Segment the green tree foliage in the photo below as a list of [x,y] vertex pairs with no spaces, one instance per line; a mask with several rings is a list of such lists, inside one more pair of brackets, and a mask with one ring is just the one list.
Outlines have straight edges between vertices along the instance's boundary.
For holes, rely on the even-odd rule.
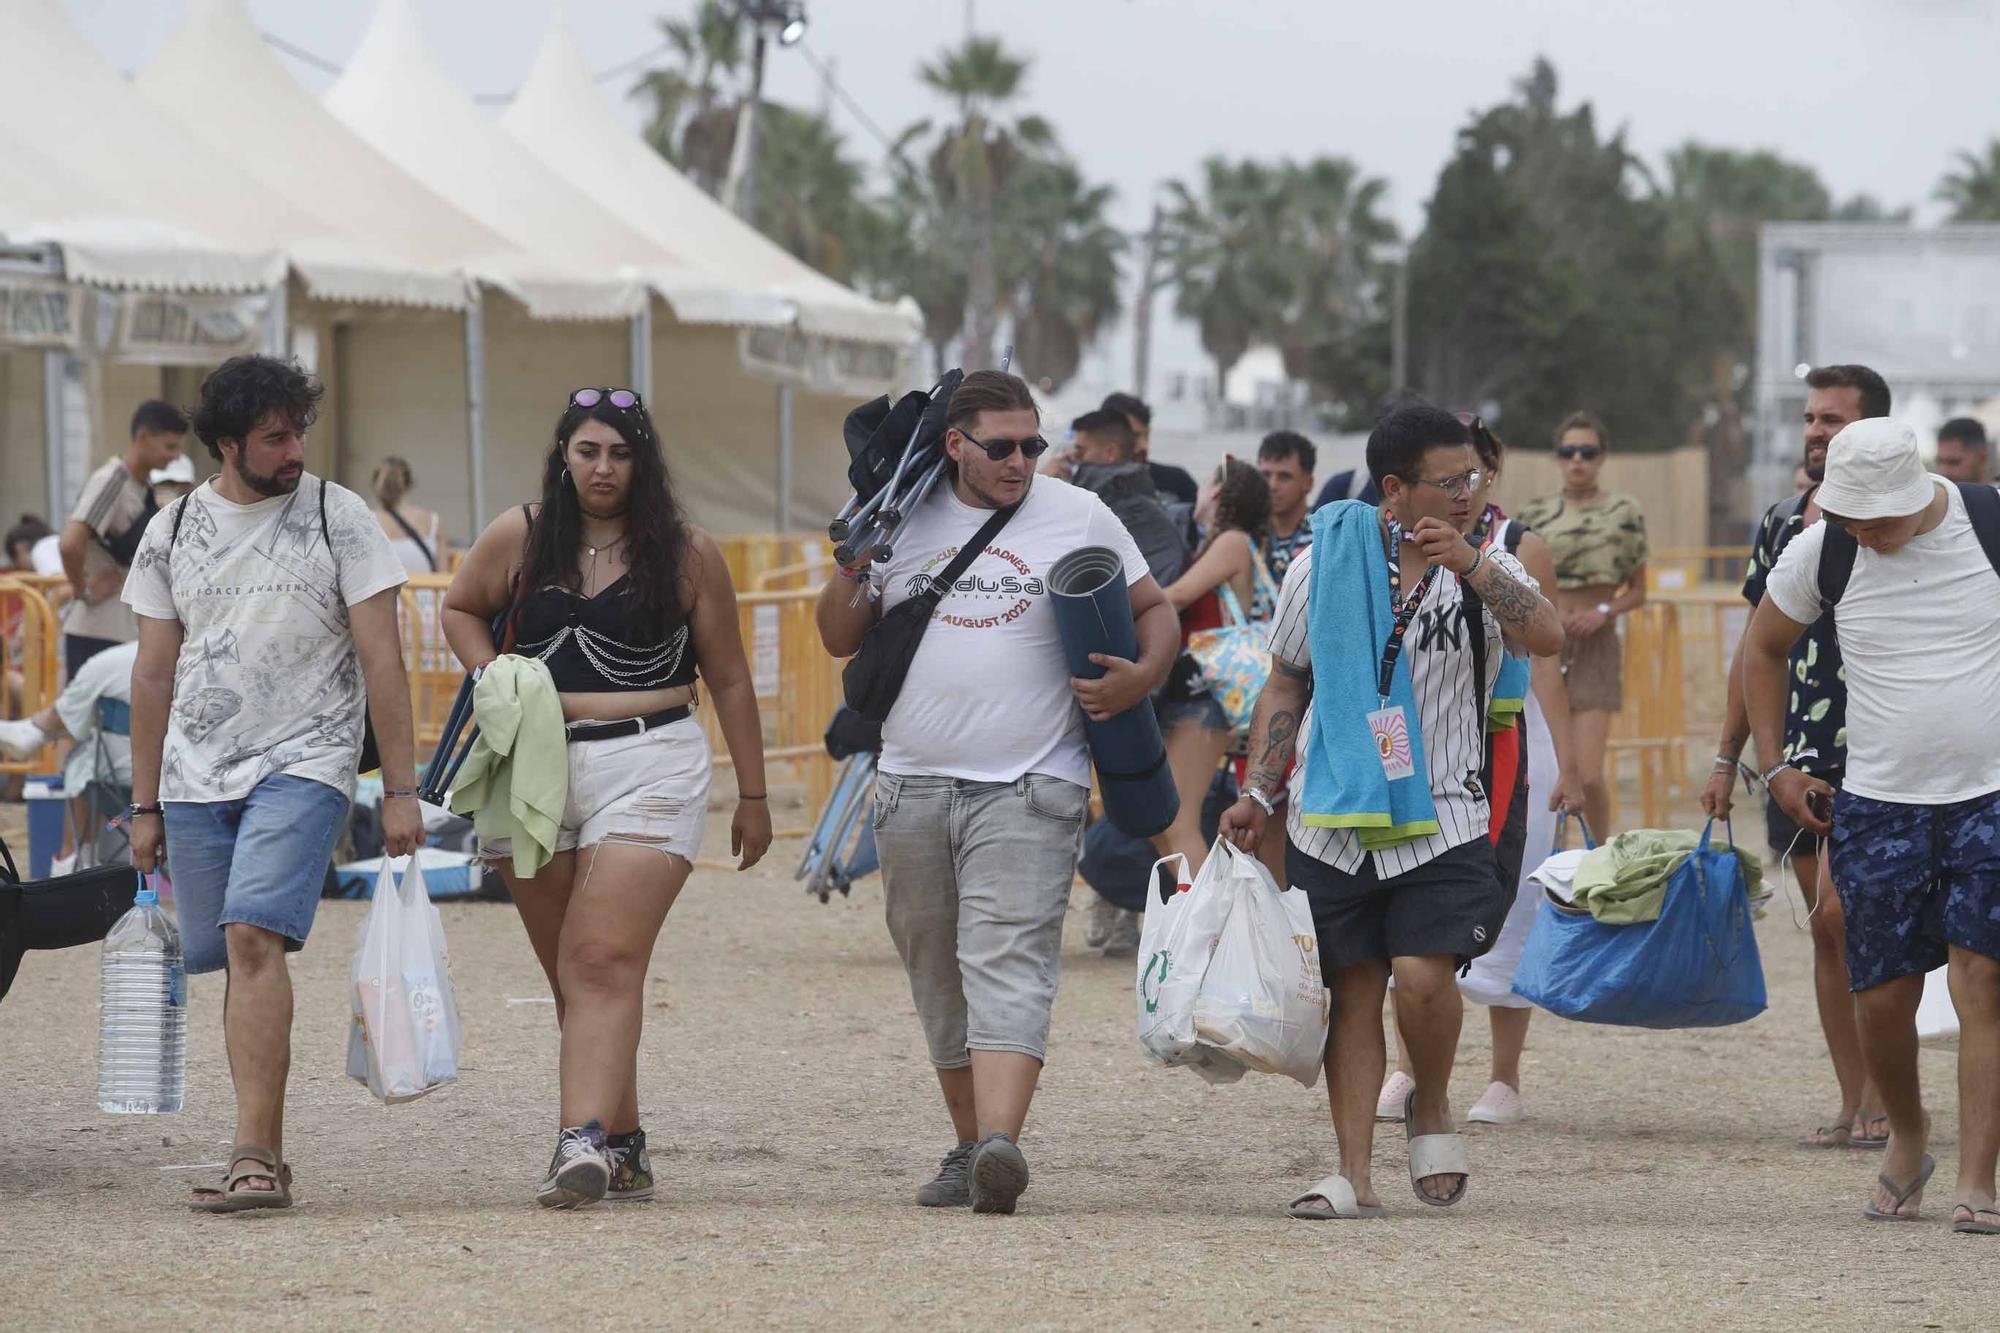
[[1016,367],[1026,376],[1059,385],[1074,375],[1088,346],[1120,311],[1119,261],[1127,246],[1126,238],[1106,217],[1115,193],[1110,186],[1088,184],[1074,163],[1059,161],[1034,163],[1002,202],[1003,227],[998,264],[1011,289]]
[[1387,183],[1365,175],[1347,158],[1323,157],[1303,163],[1207,158],[1197,183],[1171,182],[1162,246],[1180,314],[1196,323],[1220,382],[1254,344],[1277,346],[1289,372],[1336,400],[1365,404],[1387,387],[1387,271],[1379,254],[1396,239],[1396,228],[1381,214]]
[[1981,152],[1960,151],[1956,156],[1954,169],[1941,180],[1936,191],[1936,198],[1951,206],[1953,222],[2000,222],[2000,139],[1992,139]]

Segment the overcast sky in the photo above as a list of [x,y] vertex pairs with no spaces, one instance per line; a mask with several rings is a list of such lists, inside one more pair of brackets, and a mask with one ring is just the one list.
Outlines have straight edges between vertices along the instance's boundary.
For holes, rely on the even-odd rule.
[[[2000,132],[2000,0],[1406,0],[1396,4],[1295,0],[880,0],[810,0],[808,45],[883,132],[947,110],[914,79],[914,68],[974,25],[1034,58],[1023,106],[1049,117],[1087,173],[1118,186],[1120,222],[1142,227],[1161,181],[1192,175],[1204,155],[1347,155],[1391,183],[1391,211],[1408,233],[1421,228],[1424,201],[1468,111],[1500,100],[1539,52],[1556,62],[1565,105],[1590,100],[1604,126],[1629,125],[1632,144],[1651,160],[1686,138],[1744,148],[1765,147],[1815,166],[1838,196],[1865,191],[1934,219],[1930,193],[1956,153]],[[470,91],[505,94],[524,77],[555,0],[413,0],[436,54]],[[692,12],[694,0],[567,0],[568,15],[593,66],[608,69],[658,46],[657,16]],[[125,71],[143,67],[181,14],[181,0],[65,0],[86,33]],[[264,30],[339,64],[356,48],[374,5],[367,0],[250,0]],[[773,50],[766,71],[771,96],[816,107],[824,90],[800,52]],[[831,112],[859,158],[877,162],[881,146],[838,100]],[[1184,330],[1166,338],[1162,357],[1183,365],[1198,349]],[[329,76],[287,60],[309,87],[323,89]],[[1126,365],[1123,337],[1098,355]]]

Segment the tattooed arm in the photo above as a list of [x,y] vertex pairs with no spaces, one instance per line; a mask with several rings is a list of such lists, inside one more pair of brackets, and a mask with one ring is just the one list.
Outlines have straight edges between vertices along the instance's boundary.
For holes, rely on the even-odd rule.
[[1489,558],[1481,561],[1468,580],[1500,624],[1507,639],[1534,656],[1548,657],[1561,653],[1564,643],[1564,631],[1554,607],[1530,586],[1514,576],[1501,564]]
[[[1271,673],[1259,697],[1249,735],[1246,787],[1258,790],[1268,799],[1277,797],[1295,756],[1302,717],[1312,694],[1312,670],[1273,655]],[[1241,850],[1255,854],[1260,844],[1267,815],[1247,794],[1223,814],[1219,834]]]

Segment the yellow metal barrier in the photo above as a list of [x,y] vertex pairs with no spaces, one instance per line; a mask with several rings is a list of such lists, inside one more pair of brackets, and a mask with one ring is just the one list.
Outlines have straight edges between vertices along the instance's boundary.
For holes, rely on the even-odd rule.
[[1750,547],[1725,546],[1693,548],[1663,548],[1650,552],[1647,563],[1648,592],[1674,592],[1694,590],[1713,584],[1739,585],[1750,554]]
[[1749,610],[1734,588],[1712,587],[1688,591],[1662,591],[1624,620],[1625,704],[1612,726],[1609,752],[1615,805],[1618,780],[1631,760],[1644,826],[1659,827],[1692,804],[1706,773],[1725,712],[1727,670]]
[[[0,717],[11,719],[30,716],[54,704],[60,687],[60,624],[48,599],[26,578],[0,577]],[[0,774],[46,773],[55,770],[55,750],[47,746],[24,761],[0,761]]]
[[[831,559],[831,544],[822,536],[817,537],[782,534],[740,534],[715,537],[738,590],[766,590],[775,586],[763,580],[767,573],[799,567],[810,567],[816,560],[823,568]],[[817,579],[805,578],[804,583],[817,584]]]

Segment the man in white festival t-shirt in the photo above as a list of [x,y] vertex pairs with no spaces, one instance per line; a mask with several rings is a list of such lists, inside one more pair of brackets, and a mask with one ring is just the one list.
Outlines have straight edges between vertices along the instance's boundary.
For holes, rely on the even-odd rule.
[[[1890,1121],[1891,1133],[1866,1217],[1884,1221],[1914,1221],[1933,1167],[1918,1079],[1916,1016],[1926,973],[1944,964],[1960,1022],[1960,1152],[1952,1226],[1961,1233],[2000,1235],[1994,1175],[2000,1150],[2000,743],[2000,582],[1968,510],[1968,500],[2000,509],[1981,487],[1970,494],[1923,469],[1914,432],[1891,418],[1868,418],[1847,426],[1832,440],[1818,497],[1823,519],[1791,540],[1771,571],[1744,648],[1746,702],[1760,755],[1783,754],[1789,648],[1823,612],[1822,588],[1834,607],[1847,679],[1847,769],[1827,818],[1828,784],[1785,762],[1766,775],[1772,796],[1802,826],[1830,838],[1832,876],[1844,902],[1849,980],[1856,995],[1864,1060]],[[1844,591],[1821,574],[1852,557]]]
[[[1061,943],[1091,780],[1083,717],[1103,720],[1141,703],[1164,679],[1180,643],[1177,619],[1127,530],[1098,497],[1052,476],[1036,476],[1035,460],[1047,447],[1031,393],[1020,377],[984,370],[967,375],[950,400],[945,448],[952,470],[914,515],[888,563],[876,568],[887,612],[937,575],[997,511],[1015,506],[1012,516],[940,601],[885,724],[874,820],[890,931],[902,957],[956,1138],[936,1177],[918,1190],[918,1204],[1011,1214],[1029,1176],[1017,1142],[1042,1068]],[[1057,560],[1086,545],[1109,547],[1121,558],[1141,650],[1138,662],[1097,656],[1107,674],[1089,682],[1070,677],[1045,579]],[[817,612],[823,643],[838,658],[853,655],[878,613],[847,569],[821,592]]]
[[222,466],[215,478],[155,515],[134,557],[123,595],[139,618],[139,654],[132,673],[133,860],[143,872],[169,862],[188,972],[227,970],[224,1027],[238,1119],[223,1189],[197,1189],[191,1206],[211,1213],[290,1206],[290,1169],[284,1164],[282,1134],[293,1000],[284,952],[303,945],[349,805],[368,712],[374,720],[384,781],[383,832],[388,855],[408,855],[423,841],[415,784],[411,708],[397,625],[397,590],[406,578],[365,500],[303,471],[304,440],[323,390],[294,363],[254,355],[229,359],[204,381],[193,428]]

